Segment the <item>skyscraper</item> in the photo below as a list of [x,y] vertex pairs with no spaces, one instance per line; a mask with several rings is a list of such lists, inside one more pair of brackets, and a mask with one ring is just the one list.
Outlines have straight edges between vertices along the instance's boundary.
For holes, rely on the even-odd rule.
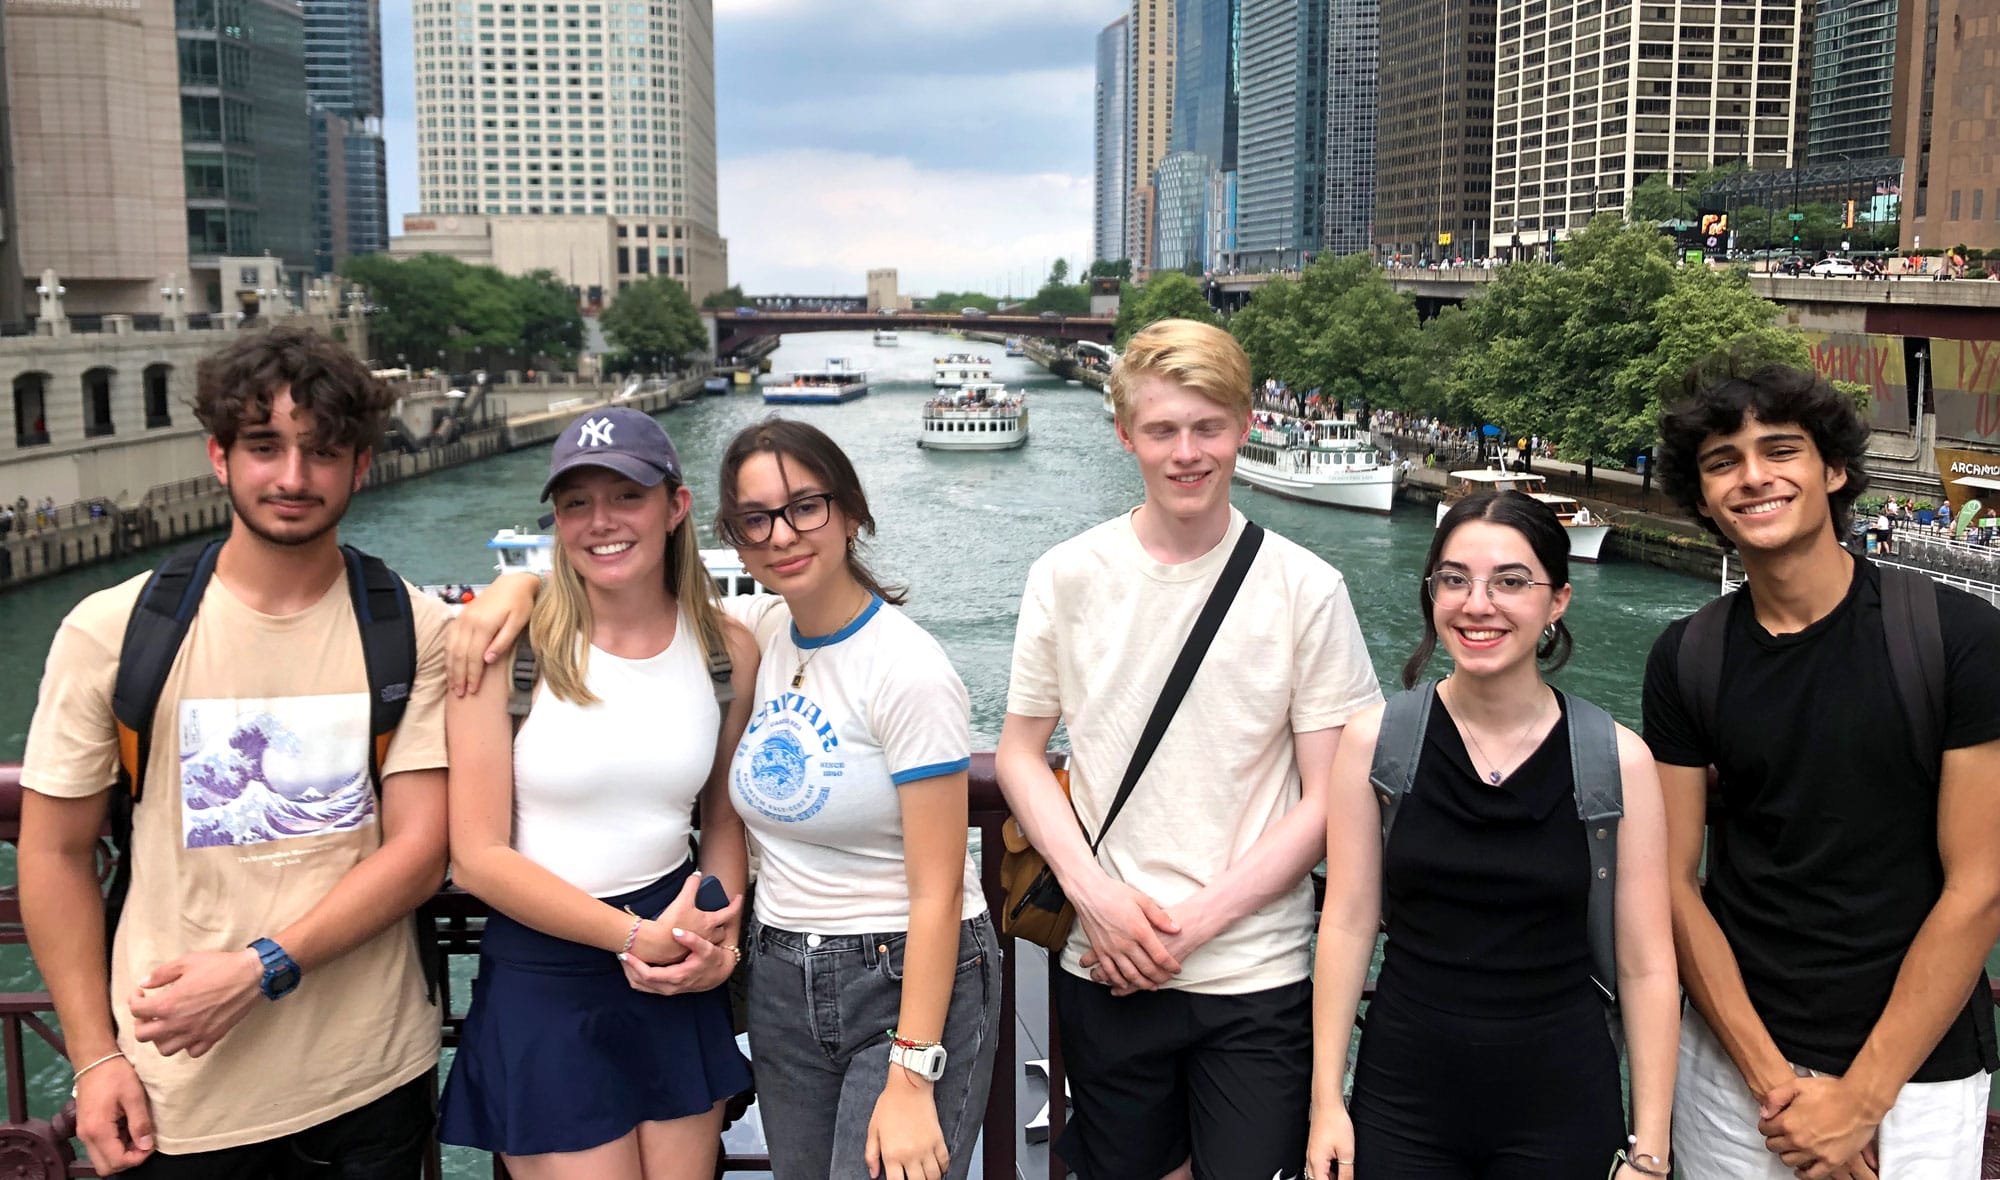
[[1325,190],[1328,0],[1242,0],[1236,259],[1246,267],[1300,266],[1320,248]]
[[[661,274],[681,281],[695,300],[726,286],[726,247],[718,231],[712,0],[655,0],[642,4],[597,0],[469,6],[457,0],[414,0],[413,22],[416,53],[420,219],[445,231],[449,214],[476,214],[524,239],[534,238],[536,219],[547,219],[550,233],[568,240],[619,241],[616,286]],[[565,266],[553,254],[542,260],[580,289],[604,250]],[[582,219],[596,219],[616,228],[601,236]]]
[[1903,155],[1901,125],[1895,108],[1899,24],[1915,14],[1908,9],[1923,6],[1926,0],[1815,0],[1810,67],[1810,107],[1807,122],[1806,163],[1817,163]]
[[[2000,56],[2000,0],[1912,0],[1922,8],[1913,35],[1906,39],[1902,68],[1911,80],[1901,114],[1906,126],[1907,156],[1901,226],[1903,248],[1951,248],[1960,244],[1987,247],[1990,270],[1995,247],[2000,247],[2000,128],[2000,79],[1990,65]],[[1961,388],[1974,389],[1971,376]]]
[[1129,89],[1126,156],[1128,184],[1125,257],[1131,259],[1135,276],[1143,278],[1153,254],[1154,173],[1167,150],[1175,80],[1175,0],[1132,0],[1127,79]]
[[379,0],[303,0],[307,100],[310,105],[314,170],[315,270],[330,273],[348,256],[386,250],[389,236],[385,153],[381,122],[383,111]]
[[1326,66],[1326,145],[1323,250],[1338,255],[1370,251],[1375,189],[1377,94],[1381,0],[1329,0]]
[[1095,95],[1094,260],[1113,261],[1126,256],[1125,221],[1128,185],[1126,168],[1127,136],[1127,78],[1130,26],[1130,16],[1120,16],[1098,34]]
[[1395,6],[1394,19],[1383,23],[1380,40],[1374,239],[1379,252],[1436,257],[1482,252],[1487,246],[1491,184],[1495,41],[1497,0],[1407,0]]
[[1533,252],[1584,226],[1597,212],[1623,210],[1636,186],[1654,174],[1667,174],[1678,184],[1721,161],[1745,159],[1754,170],[1783,169],[1795,160],[1800,67],[1804,50],[1798,4],[1785,0],[1682,9],[1676,23],[1661,22],[1643,5],[1604,15],[1594,0],[1501,0],[1498,102],[1493,135],[1492,222],[1495,247]]
[[1216,170],[1227,172],[1237,168],[1239,87],[1237,42],[1241,0],[1177,0],[1174,92],[1168,150],[1200,153]]

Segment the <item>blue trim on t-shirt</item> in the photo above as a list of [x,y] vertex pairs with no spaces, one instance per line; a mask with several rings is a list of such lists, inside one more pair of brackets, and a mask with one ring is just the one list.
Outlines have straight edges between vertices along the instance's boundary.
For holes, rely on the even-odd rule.
[[807,650],[832,645],[850,637],[861,629],[878,611],[883,604],[883,599],[871,593],[869,604],[850,622],[834,633],[819,637],[809,637],[802,634],[794,621],[790,626],[791,639],[800,650]]
[[891,774],[892,785],[900,786],[908,783],[969,770],[971,759],[967,757],[952,761],[938,763],[912,768]]

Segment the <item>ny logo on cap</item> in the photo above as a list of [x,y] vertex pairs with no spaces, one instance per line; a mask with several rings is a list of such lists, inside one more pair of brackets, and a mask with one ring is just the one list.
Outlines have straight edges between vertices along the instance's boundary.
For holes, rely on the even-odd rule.
[[611,445],[614,422],[604,418],[594,418],[584,422],[581,427],[579,444],[590,446]]

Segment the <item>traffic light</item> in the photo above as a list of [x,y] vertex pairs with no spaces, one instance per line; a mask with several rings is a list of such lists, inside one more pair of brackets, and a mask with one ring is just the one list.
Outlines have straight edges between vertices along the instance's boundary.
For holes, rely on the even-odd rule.
[[1801,236],[1796,232],[1792,236],[1792,240],[1794,244],[1798,244],[1801,240]]

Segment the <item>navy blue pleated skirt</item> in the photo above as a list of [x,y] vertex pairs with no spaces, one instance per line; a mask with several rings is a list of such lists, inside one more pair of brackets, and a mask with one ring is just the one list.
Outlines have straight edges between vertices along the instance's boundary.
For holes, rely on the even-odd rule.
[[[613,953],[542,934],[495,912],[485,925],[478,973],[459,1047],[441,1099],[439,1137],[443,1142],[517,1156],[584,1150],[619,1139],[644,1122],[695,1115],[751,1087],[750,1068],[736,1046],[725,987],[694,995],[661,996],[632,989]],[[643,889],[602,900],[644,914],[657,914],[670,903],[693,868],[692,861]]]

